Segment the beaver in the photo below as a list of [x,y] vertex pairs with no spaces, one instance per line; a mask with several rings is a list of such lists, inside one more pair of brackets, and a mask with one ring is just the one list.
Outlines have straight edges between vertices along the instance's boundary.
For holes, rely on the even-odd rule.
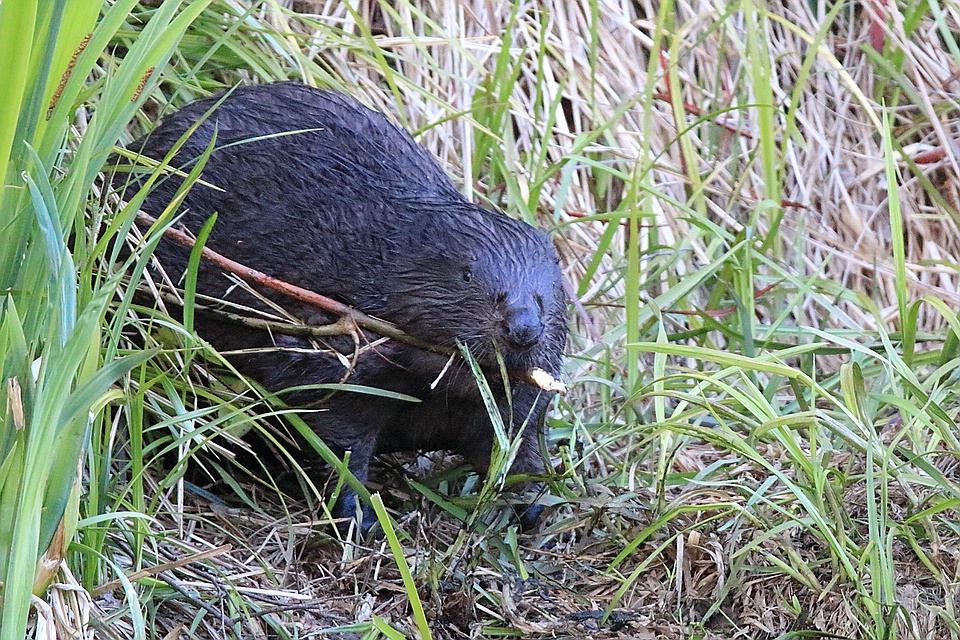
[[[559,377],[566,339],[565,302],[557,253],[547,235],[527,224],[466,201],[431,154],[381,114],[345,95],[292,82],[239,87],[226,95],[200,100],[169,116],[130,149],[161,160],[189,128],[202,121],[170,163],[187,172],[216,136],[215,148],[181,206],[181,224],[196,234],[214,212],[218,216],[205,246],[244,265],[327,296],[396,325],[410,336],[453,351],[463,344],[482,367],[506,429],[523,435],[511,472],[536,475],[544,470],[537,435],[552,394],[531,383],[530,373],[537,368]],[[322,340],[274,334],[199,314],[195,323],[198,333],[220,351],[235,352],[230,363],[270,391],[343,381],[412,396],[420,402],[357,393],[301,390],[284,397],[291,406],[321,406],[302,415],[314,432],[338,454],[350,453],[348,469],[365,483],[372,455],[385,451],[453,450],[483,475],[489,467],[495,432],[476,379],[462,360],[449,365],[450,357],[370,334],[362,336],[372,347],[356,351],[354,338],[336,335]],[[213,266],[202,261],[196,286],[200,294],[266,311],[268,298],[308,325],[322,325],[337,320],[321,311],[266,290],[251,294]],[[165,239],[155,253],[175,282],[184,273],[190,251]],[[155,216],[168,206],[182,181],[173,174],[157,184],[141,207]],[[357,496],[347,489],[337,504],[337,516],[354,516]],[[539,508],[528,509],[525,526],[535,523]]]

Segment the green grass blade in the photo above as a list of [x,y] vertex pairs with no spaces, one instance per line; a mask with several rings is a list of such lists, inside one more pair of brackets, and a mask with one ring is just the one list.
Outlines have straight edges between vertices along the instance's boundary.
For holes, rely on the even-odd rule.
[[395,561],[402,578],[410,605],[422,640],[428,640],[432,637],[429,626],[417,588],[416,584],[405,557],[403,547],[399,540],[379,493],[373,493],[371,497],[371,504],[375,512],[389,544]]

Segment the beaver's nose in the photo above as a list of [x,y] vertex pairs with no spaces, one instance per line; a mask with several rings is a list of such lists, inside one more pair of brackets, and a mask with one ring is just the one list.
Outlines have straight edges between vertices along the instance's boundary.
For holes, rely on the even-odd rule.
[[538,307],[533,299],[522,303],[509,305],[505,310],[502,325],[504,339],[512,345],[519,348],[528,348],[534,345],[539,339],[543,332],[543,325]]

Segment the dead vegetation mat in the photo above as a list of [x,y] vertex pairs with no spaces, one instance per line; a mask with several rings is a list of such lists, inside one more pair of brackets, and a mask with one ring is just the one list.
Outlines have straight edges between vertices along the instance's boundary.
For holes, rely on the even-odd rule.
[[[746,507],[764,476],[762,468],[739,464],[723,486],[677,486],[662,491],[613,489],[608,483],[590,482],[584,494],[553,506],[535,532],[519,533],[507,507],[494,507],[471,529],[410,488],[392,489],[417,476],[416,467],[437,470],[434,459],[424,465],[409,457],[391,456],[396,465],[378,470],[389,503],[435,639],[506,637],[555,638],[739,638],[821,637],[860,638],[864,634],[854,603],[860,596],[852,585],[840,579],[823,540],[798,523],[793,526],[774,525],[782,508],[799,513],[787,495],[773,496],[775,505],[746,514]],[[253,483],[240,487],[256,509],[220,489],[213,493],[191,489],[157,521],[152,543],[140,550],[157,580],[151,624],[158,637],[269,638],[285,635],[361,638],[351,627],[380,617],[409,637],[416,636],[409,600],[392,554],[380,531],[365,537],[352,530],[342,540],[325,518],[299,500],[285,502]],[[935,548],[920,542],[937,567],[924,567],[906,539],[893,540],[897,562],[897,598],[913,620],[916,637],[941,637],[943,621],[937,612],[951,595],[936,573],[951,570],[960,560],[958,537],[940,537]],[[861,482],[850,486],[844,506],[852,538],[866,539],[869,535]],[[105,616],[118,605],[116,592],[107,591],[93,598],[94,617]],[[105,637],[124,637],[124,624],[116,622],[100,628]],[[901,511],[892,515],[900,522],[910,516],[909,499],[900,495]],[[705,459],[717,454],[713,447],[702,446]],[[442,470],[458,461],[440,460]]]

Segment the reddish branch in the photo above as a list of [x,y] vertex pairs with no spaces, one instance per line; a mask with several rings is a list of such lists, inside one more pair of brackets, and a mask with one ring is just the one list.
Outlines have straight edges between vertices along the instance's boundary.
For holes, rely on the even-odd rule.
[[[409,335],[390,323],[369,316],[350,306],[298,286],[283,281],[251,268],[204,247],[202,251],[202,258],[250,283],[267,288],[352,322],[356,326],[424,350],[446,354],[450,354],[451,350],[419,340]],[[185,232],[172,228],[166,228],[163,233],[169,239],[191,249],[195,246],[196,241]],[[141,212],[138,216],[138,220],[151,225],[157,222],[155,218]]]
[[[932,164],[943,160],[947,155],[947,150],[941,147],[918,154],[912,160],[917,164]],[[960,142],[960,140],[957,140],[953,142]]]

